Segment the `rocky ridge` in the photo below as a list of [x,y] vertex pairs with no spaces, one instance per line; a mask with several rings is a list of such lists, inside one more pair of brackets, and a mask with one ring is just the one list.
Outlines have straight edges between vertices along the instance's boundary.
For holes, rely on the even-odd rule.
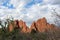
[[9,27],[9,31],[12,31],[14,28],[15,26],[22,29],[21,32],[27,33],[32,31],[33,28],[35,31],[43,32],[51,30],[57,30],[57,27],[55,25],[47,23],[47,21],[45,17],[44,17],[40,19],[39,19],[36,21],[32,22],[31,26],[29,27],[31,28],[28,28],[25,22],[21,20],[20,21],[16,20],[14,22],[14,27],[13,26],[10,22]]

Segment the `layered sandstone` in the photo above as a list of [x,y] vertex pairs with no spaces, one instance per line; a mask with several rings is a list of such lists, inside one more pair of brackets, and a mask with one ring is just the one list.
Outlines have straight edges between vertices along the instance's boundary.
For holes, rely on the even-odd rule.
[[47,23],[47,20],[44,18],[40,19],[36,20],[38,21],[32,23],[32,25],[30,29],[32,30],[32,29],[36,30],[40,32],[43,32],[53,30],[57,29],[55,25]]
[[19,27],[22,28],[22,32],[28,32],[28,28],[29,29],[26,24],[26,23],[21,20],[19,22]]
[[21,32],[29,32],[26,30],[30,29],[26,26],[26,23],[24,21],[20,20],[21,21],[15,20],[12,25],[12,23],[9,24],[9,31],[11,31],[16,27],[17,29],[17,27],[21,29]]
[[[21,32],[28,33],[26,32],[31,32],[33,28],[35,31],[44,32],[49,30],[53,30],[57,29],[55,26],[55,25],[47,23],[47,21],[45,17],[41,19],[39,19],[36,21],[35,21],[32,23],[30,28],[28,28],[25,22],[21,20],[20,21],[16,20],[14,22],[14,27],[16,27],[21,28]],[[10,22],[9,29],[11,31],[14,29],[12,24]]]

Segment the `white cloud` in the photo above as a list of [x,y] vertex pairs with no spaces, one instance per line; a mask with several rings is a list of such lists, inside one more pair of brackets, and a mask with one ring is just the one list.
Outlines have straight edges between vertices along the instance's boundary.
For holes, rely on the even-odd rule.
[[[25,1],[25,0],[11,0],[11,2],[10,3],[14,5],[15,9],[8,9],[3,7],[2,9],[0,9],[0,18],[4,19],[4,18],[6,18],[8,14],[10,16],[10,15],[15,18],[14,19],[21,19],[27,22],[28,25],[30,25],[32,23],[32,21],[38,20],[37,19],[41,18],[41,17],[46,17],[47,20],[48,20],[48,22],[52,22],[53,21],[53,18],[51,18],[51,10],[52,10],[52,8],[58,8],[59,9],[59,5],[52,5],[53,3],[55,3],[56,0],[43,0],[42,4],[38,3],[38,4],[34,4],[34,5],[32,5],[30,8],[26,8],[23,6],[26,5],[27,3],[31,2],[27,0]],[[44,4],[44,3],[46,3]],[[32,0],[31,0],[32,1]],[[57,2],[56,2],[57,3]],[[1,6],[0,7],[1,7]],[[50,20],[51,19],[51,20]]]

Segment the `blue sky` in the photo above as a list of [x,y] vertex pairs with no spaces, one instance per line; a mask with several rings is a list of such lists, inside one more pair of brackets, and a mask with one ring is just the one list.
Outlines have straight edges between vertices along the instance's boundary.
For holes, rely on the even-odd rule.
[[13,4],[8,3],[11,1],[9,0],[1,0],[2,5],[1,3],[1,5],[9,8],[10,10],[10,8],[13,9],[13,7],[14,9]]
[[[11,16],[15,19],[19,19],[20,20],[21,19],[27,23],[29,26],[32,22],[33,21],[34,21],[40,18],[45,17],[47,17],[45,18],[49,21],[47,22],[53,23],[53,17],[51,17],[52,13],[51,15],[52,11],[52,8],[56,8],[56,10],[60,10],[60,0],[0,0],[0,19],[6,19],[8,15],[10,17]],[[58,11],[57,11],[58,13],[60,12]],[[50,21],[50,19],[51,19],[51,20]],[[27,20],[27,21],[26,22],[26,20]]]
[[[1,0],[2,4],[1,5],[9,8],[10,10],[10,8],[13,9],[14,7],[14,5],[9,2],[12,0]],[[29,8],[27,7],[29,7],[35,4],[40,3],[44,0],[33,0],[29,2],[23,7]],[[16,0],[16,1],[17,1],[18,0]]]
[[32,0],[32,1],[26,4],[25,7],[29,8],[31,6],[35,4],[40,3],[43,1],[41,0]]

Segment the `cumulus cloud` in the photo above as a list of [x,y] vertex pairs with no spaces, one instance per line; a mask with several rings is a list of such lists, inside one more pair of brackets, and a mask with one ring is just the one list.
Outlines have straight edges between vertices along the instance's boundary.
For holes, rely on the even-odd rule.
[[[50,24],[51,23],[53,22],[53,18],[51,17],[52,9],[53,8],[58,8],[59,10],[59,6],[60,2],[59,4],[60,1],[59,0],[55,1],[57,0],[44,0],[41,2],[37,2],[40,0],[36,1],[38,0],[33,1],[36,2],[37,3],[32,5],[31,3],[31,6],[28,8],[24,7],[27,6],[25,5],[30,6],[28,5],[27,4],[31,2],[34,0],[10,0],[9,4],[10,3],[11,5],[12,3],[15,8],[16,9],[8,9],[7,7],[1,6],[0,7],[0,18],[4,19],[8,16],[11,16],[15,19],[19,19],[20,20],[21,19],[25,21],[26,22],[27,22],[28,25],[31,25],[32,21],[34,21],[40,18],[45,17],[46,17],[46,18]],[[3,8],[2,9],[2,7],[3,7]],[[50,19],[51,19],[51,20],[50,21]],[[27,20],[28,21],[26,21],[26,20]]]

